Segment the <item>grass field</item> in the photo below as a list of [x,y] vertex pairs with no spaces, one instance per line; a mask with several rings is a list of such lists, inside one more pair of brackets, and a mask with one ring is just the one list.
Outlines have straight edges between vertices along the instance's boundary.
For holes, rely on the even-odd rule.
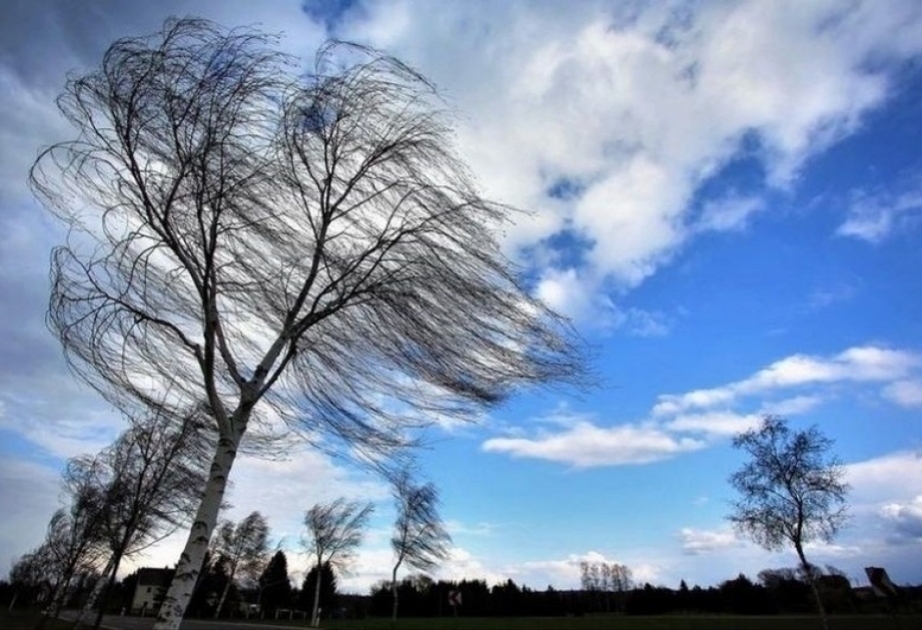
[[[702,616],[599,617],[541,618],[447,618],[399,619],[394,630],[820,630],[821,626],[818,618],[809,616]],[[862,615],[864,616],[833,616],[830,620],[830,630],[922,630],[922,616],[904,616],[895,617]],[[392,630],[390,619],[371,618],[362,620],[343,620],[325,621],[321,627],[325,630]],[[33,630],[38,619],[38,613],[21,611],[10,613],[4,610],[0,614],[0,630]],[[72,623],[60,621],[47,623],[44,630],[72,630]],[[307,628],[304,620],[296,622],[264,622],[268,625],[284,625],[294,628]],[[237,623],[229,621],[224,624],[232,630]],[[252,620],[247,627],[252,628]]]
[[[820,618],[813,616],[702,616],[599,617],[539,618],[456,618],[402,619],[394,626],[395,630],[821,630]],[[865,616],[835,616],[830,619],[830,630],[922,630],[922,616],[905,617]],[[391,630],[392,626],[389,619],[367,619],[363,620],[337,620],[325,622],[321,627],[327,630]]]

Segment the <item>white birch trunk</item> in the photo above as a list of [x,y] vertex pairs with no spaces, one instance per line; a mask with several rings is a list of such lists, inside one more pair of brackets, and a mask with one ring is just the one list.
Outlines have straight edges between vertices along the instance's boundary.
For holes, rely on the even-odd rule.
[[224,587],[218,604],[215,611],[214,616],[215,619],[218,619],[225,603],[231,585],[234,579],[234,575],[235,571],[231,571],[230,575],[227,576],[227,580]]
[[205,491],[175,573],[152,630],[178,630],[195,589],[210,539],[217,522],[217,518],[226,488],[228,477],[237,453],[237,448],[243,432],[239,432],[236,436],[222,436],[219,440],[206,485]]
[[84,617],[89,617],[96,602],[109,580],[109,576],[113,569],[115,557],[113,554],[109,559],[102,573],[95,584],[84,606],[78,614],[74,622],[74,628],[79,627]]

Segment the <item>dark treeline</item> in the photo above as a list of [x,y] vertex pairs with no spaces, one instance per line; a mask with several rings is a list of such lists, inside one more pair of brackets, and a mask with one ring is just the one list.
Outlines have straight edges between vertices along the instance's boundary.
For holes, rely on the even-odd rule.
[[[647,615],[676,614],[812,614],[815,609],[810,587],[792,568],[761,571],[756,582],[743,574],[712,587],[687,586],[683,580],[678,589],[642,584],[622,591],[594,589],[580,590],[533,589],[510,580],[490,587],[484,580],[436,581],[416,574],[397,583],[401,617],[572,616],[608,614]],[[238,604],[260,602],[260,610],[251,613],[262,618],[286,617],[293,611],[306,615],[311,608],[316,569],[312,569],[299,588],[293,588],[286,577],[287,571],[281,561],[283,554],[279,553],[277,562],[265,570],[258,586],[242,589],[230,586],[226,618],[248,616]],[[819,577],[820,588],[827,611],[837,614],[887,613],[897,611],[922,611],[922,586],[902,586],[899,600],[892,601],[875,596],[870,587],[852,588],[845,576],[832,573]],[[336,593],[336,578],[329,566],[324,566],[321,597],[322,617],[386,617],[391,615],[392,599],[389,581],[382,581],[373,587],[370,596],[346,595]],[[222,563],[206,561],[206,570],[196,590],[189,611],[191,617],[211,617],[228,577]],[[47,604],[48,590],[15,581],[0,581],[0,605],[23,607]],[[117,614],[124,608],[128,613],[138,573],[133,573],[117,584],[103,605],[106,611]],[[66,606],[78,607],[90,590],[95,576],[86,575],[75,581],[81,587],[71,590]],[[455,608],[450,605],[451,593],[460,594],[460,605]]]
[[[764,571],[757,582],[742,574],[717,586],[703,588],[696,586],[689,588],[683,581],[678,589],[640,585],[622,592],[591,590],[534,590],[510,581],[490,587],[483,580],[464,580],[459,582],[433,581],[416,575],[399,582],[400,613],[404,617],[433,617],[454,615],[455,611],[449,604],[449,593],[460,592],[461,604],[456,611],[459,616],[575,616],[621,612],[630,615],[681,614],[811,614],[815,609],[810,586],[787,571]],[[875,597],[868,587],[852,589],[847,578],[835,574],[821,577],[822,596],[830,613],[878,613],[888,611],[891,602]],[[383,582],[373,587],[368,612],[371,616],[385,616],[390,612],[391,598],[389,584]],[[902,589],[909,604],[922,604],[922,586]]]

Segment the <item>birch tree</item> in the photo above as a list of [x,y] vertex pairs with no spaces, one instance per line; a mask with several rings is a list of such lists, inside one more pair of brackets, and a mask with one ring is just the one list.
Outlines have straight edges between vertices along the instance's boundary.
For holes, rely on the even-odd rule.
[[[92,471],[93,482],[101,496],[98,524],[108,558],[99,580],[76,622],[89,612],[97,601],[105,602],[123,560],[136,554],[187,524],[199,501],[205,482],[205,473],[201,466],[208,444],[208,435],[202,435],[202,419],[197,411],[187,414],[173,422],[154,410],[131,418],[131,427],[119,436],[117,440],[93,459],[83,458],[82,466]],[[93,628],[100,627],[104,610],[101,604]]]
[[394,535],[390,541],[395,557],[390,587],[392,596],[392,621],[396,620],[398,612],[398,595],[397,572],[403,564],[421,571],[430,571],[448,556],[451,538],[444,527],[438,510],[439,498],[437,489],[432,483],[416,484],[409,470],[405,470],[394,480],[393,491],[397,507]]
[[321,581],[324,564],[329,564],[331,568],[343,569],[347,567],[361,541],[369,519],[374,509],[373,504],[365,504],[340,498],[330,503],[313,505],[305,514],[306,537],[304,543],[313,564],[318,571],[314,589],[311,623],[313,627],[319,626]]
[[99,488],[93,483],[92,472],[76,460],[70,460],[63,474],[64,495],[67,500],[67,507],[56,510],[49,522],[44,540],[38,551],[38,556],[44,558],[51,588],[51,599],[48,610],[49,615],[43,616],[38,625],[42,628],[47,618],[56,619],[66,601],[68,590],[75,575],[90,573],[102,554],[103,544],[100,522],[103,498]]
[[799,431],[792,431],[784,419],[776,416],[765,416],[759,427],[745,432],[734,438],[734,446],[745,451],[751,459],[730,477],[730,482],[740,495],[734,503],[730,519],[736,529],[752,538],[756,543],[769,550],[778,550],[788,543],[793,546],[800,562],[800,568],[811,587],[823,626],[828,630],[828,619],[817,584],[817,569],[805,558],[804,545],[812,540],[831,541],[847,519],[846,495],[849,488],[844,481],[844,471],[838,460],[829,453],[833,442],[814,427]]
[[52,252],[52,289],[48,318],[75,373],[118,407],[138,403],[182,408],[202,404],[216,435],[207,484],[155,628],[176,630],[191,597],[238,450],[262,436],[309,436],[314,444],[378,463],[413,442],[407,430],[436,415],[466,418],[506,399],[523,385],[579,381],[583,363],[579,345],[565,322],[529,294],[495,237],[512,216],[508,207],[482,198],[452,146],[449,119],[431,83],[406,65],[378,51],[334,42],[322,47],[309,69],[278,52],[274,37],[249,29],[225,30],[203,19],[169,19],[158,34],[118,40],[108,48],[98,69],[69,79],[57,104],[76,130],[75,137],[42,150],[31,171],[31,184],[40,201],[71,228],[71,238]]
[[219,526],[213,545],[213,551],[219,562],[223,561],[228,574],[228,578],[215,611],[214,618],[219,618],[231,586],[237,576],[245,576],[255,580],[263,568],[268,550],[269,527],[264,518],[258,511],[254,511],[237,524],[226,520]]

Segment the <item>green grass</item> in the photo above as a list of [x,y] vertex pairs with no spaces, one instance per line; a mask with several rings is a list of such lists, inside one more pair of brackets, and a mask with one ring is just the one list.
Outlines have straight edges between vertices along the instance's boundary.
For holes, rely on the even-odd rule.
[[[679,616],[630,617],[602,616],[555,618],[449,618],[399,619],[393,629],[398,630],[821,630],[819,618],[815,616],[737,616],[721,615]],[[830,620],[830,630],[922,630],[922,615],[893,617],[872,615],[852,616],[833,616]],[[342,620],[324,621],[321,625],[322,630],[392,630],[391,621],[385,618],[371,618],[362,620]],[[33,630],[39,618],[39,612],[20,610],[11,612],[0,610],[0,630]],[[45,626],[45,630],[72,630],[72,623],[62,621],[49,622]],[[305,621],[267,621],[266,625],[287,625],[293,628],[307,628]],[[227,627],[232,629],[236,622],[227,621]]]
[[[618,617],[611,616],[554,618],[456,618],[399,619],[394,630],[780,630],[820,630],[822,626],[817,616],[718,616],[702,615],[698,616],[664,616]],[[903,616],[895,618],[865,615],[861,616],[833,616],[830,620],[830,630],[922,630],[922,616],[909,617]],[[339,620],[327,621],[322,624],[323,630],[392,630],[390,619],[366,619],[362,620]]]

